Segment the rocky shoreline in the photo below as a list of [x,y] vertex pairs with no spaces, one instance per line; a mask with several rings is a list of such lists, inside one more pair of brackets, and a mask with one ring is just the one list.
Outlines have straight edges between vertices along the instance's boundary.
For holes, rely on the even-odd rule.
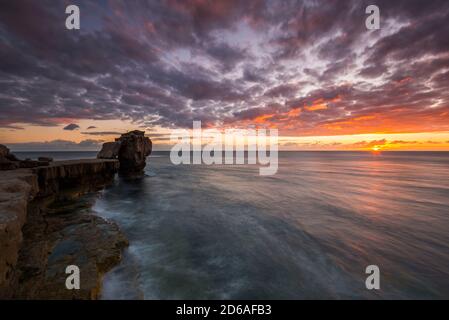
[[[49,159],[45,161],[19,160],[4,146],[0,146],[0,166],[3,170],[0,179],[0,299],[97,299],[100,295],[103,275],[121,261],[123,249],[128,245],[128,241],[116,224],[94,215],[91,209],[93,198],[89,201],[88,195],[103,188],[113,182],[116,173],[133,176],[141,173],[146,164],[145,159],[151,152],[151,140],[145,137],[142,131],[133,131],[123,135],[114,142],[105,144],[97,159],[65,161],[53,161]],[[69,290],[64,286],[67,276],[65,272],[67,265],[76,265],[80,268],[81,290]]]

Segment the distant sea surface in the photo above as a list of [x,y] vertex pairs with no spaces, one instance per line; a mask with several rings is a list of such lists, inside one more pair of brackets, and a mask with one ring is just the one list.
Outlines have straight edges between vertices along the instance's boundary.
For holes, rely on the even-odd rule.
[[[137,180],[116,179],[114,184],[101,192],[93,208],[99,215],[117,222],[130,240],[123,262],[105,276],[103,298],[110,299],[134,298],[151,299],[331,299],[339,298],[374,299],[449,299],[449,152],[385,152],[378,154],[366,152],[280,152],[278,173],[273,176],[259,176],[259,167],[252,165],[171,165],[168,153],[156,153],[147,160],[146,176]],[[376,264],[380,269],[380,290],[367,291],[365,267]],[[52,156],[57,160],[70,155]]]

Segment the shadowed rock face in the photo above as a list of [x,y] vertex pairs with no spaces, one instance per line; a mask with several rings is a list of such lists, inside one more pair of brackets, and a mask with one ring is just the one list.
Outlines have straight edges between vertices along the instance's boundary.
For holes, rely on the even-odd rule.
[[29,160],[20,160],[13,154],[10,151],[6,146],[0,144],[0,171],[9,170],[13,170],[21,168],[32,168],[49,165],[52,159],[46,158],[41,158],[37,161]]
[[9,149],[5,146],[4,145],[0,145],[0,170],[11,170],[19,168],[19,163],[17,162],[17,158],[12,154],[11,154]]
[[97,158],[100,159],[117,159],[120,148],[120,143],[114,142],[108,142],[103,144],[101,151],[97,154]]
[[0,184],[0,298],[10,296],[14,289],[14,285],[16,277],[16,266],[18,259],[18,255],[22,242],[22,228],[26,221],[27,217],[27,208],[29,200],[33,198],[39,190],[37,177],[26,169],[6,171],[1,173]]
[[118,137],[115,142],[105,143],[97,156],[100,159],[118,159],[120,163],[120,173],[125,174],[133,174],[142,172],[146,165],[146,158],[151,154],[152,148],[152,143],[150,139],[143,134],[146,134],[142,131],[135,130],[122,135],[119,139]]

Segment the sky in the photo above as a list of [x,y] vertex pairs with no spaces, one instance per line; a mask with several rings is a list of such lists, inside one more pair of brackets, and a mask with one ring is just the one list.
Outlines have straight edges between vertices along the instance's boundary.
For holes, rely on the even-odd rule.
[[[145,130],[157,149],[169,148],[169,134],[173,129],[192,128],[193,121],[202,121],[204,128],[275,128],[279,130],[281,150],[449,150],[449,1],[445,0],[312,0],[297,1],[239,0],[137,0],[133,1],[45,0],[0,0],[0,142],[15,150],[98,150],[103,142],[112,140],[120,134],[134,129]],[[65,8],[68,4],[78,4],[81,15],[81,30],[67,30]],[[367,6],[372,4],[380,8],[381,30],[368,30],[365,25]]]

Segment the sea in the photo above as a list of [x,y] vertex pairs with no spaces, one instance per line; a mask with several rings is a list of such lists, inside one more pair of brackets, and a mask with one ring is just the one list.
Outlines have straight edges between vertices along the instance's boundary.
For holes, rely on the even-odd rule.
[[[125,250],[123,262],[105,275],[102,299],[449,299],[449,152],[280,152],[278,173],[272,176],[260,176],[258,165],[173,165],[167,152],[154,152],[147,160],[144,177],[135,179],[116,178],[113,184],[97,194],[92,210],[98,215],[116,222],[129,239],[131,245]],[[95,157],[96,152],[78,153],[74,152],[40,153],[15,153],[22,158],[34,158],[42,155],[61,160]],[[367,289],[367,266],[378,266],[380,289]]]

